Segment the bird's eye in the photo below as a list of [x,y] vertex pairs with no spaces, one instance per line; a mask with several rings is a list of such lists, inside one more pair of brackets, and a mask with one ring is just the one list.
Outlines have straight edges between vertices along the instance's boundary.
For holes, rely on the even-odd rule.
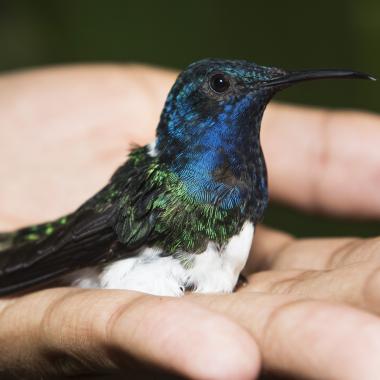
[[229,88],[230,86],[230,82],[228,78],[223,74],[219,73],[212,75],[210,79],[210,86],[214,91],[218,93],[222,93],[226,92]]

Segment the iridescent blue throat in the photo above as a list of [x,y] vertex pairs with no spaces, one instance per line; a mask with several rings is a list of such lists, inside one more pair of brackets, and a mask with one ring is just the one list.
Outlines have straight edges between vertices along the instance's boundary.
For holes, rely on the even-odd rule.
[[198,202],[216,205],[223,209],[230,209],[243,206],[252,199],[254,188],[261,191],[263,196],[267,197],[267,190],[265,165],[259,144],[259,133],[262,114],[265,106],[260,106],[261,109],[252,109],[253,105],[262,104],[257,98],[258,94],[251,94],[214,106],[215,111],[210,117],[210,110],[205,110],[204,117],[201,112],[194,112],[193,104],[186,102],[180,103],[184,99],[189,100],[189,96],[184,97],[178,96],[174,108],[173,101],[170,97],[161,118],[156,146],[162,160],[168,165],[170,170],[177,174],[184,183],[190,195]]

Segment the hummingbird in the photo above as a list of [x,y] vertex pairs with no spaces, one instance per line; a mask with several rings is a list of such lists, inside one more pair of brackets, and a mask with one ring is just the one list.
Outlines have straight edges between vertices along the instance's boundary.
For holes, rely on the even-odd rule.
[[267,170],[260,142],[260,130],[262,117],[267,104],[278,91],[303,81],[331,78],[348,78],[375,79],[364,73],[334,69],[291,71],[240,60],[204,59],[191,64],[178,77],[168,95],[157,126],[155,140],[148,145],[134,148],[123,165],[116,170],[108,184],[75,211],[54,221],[23,228],[13,232],[0,234],[0,296],[61,284],[75,286],[134,290],[162,296],[180,296],[189,291],[204,293],[232,292],[247,261],[254,235],[255,226],[262,218],[268,203]]

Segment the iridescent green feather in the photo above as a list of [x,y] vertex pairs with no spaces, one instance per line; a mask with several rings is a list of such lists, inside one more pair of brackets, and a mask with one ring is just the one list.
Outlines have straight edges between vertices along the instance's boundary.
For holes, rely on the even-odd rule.
[[58,228],[66,225],[70,217],[71,216],[65,216],[53,221],[41,224],[29,226],[18,230],[14,232],[8,233],[0,234],[0,251],[4,250],[12,246],[13,248],[28,243],[40,241],[56,232]]
[[120,215],[117,225],[117,231],[121,241],[129,243],[140,238],[148,233],[154,237],[152,245],[162,248],[166,254],[172,254],[176,252],[201,252],[206,249],[208,242],[212,241],[221,246],[226,243],[230,238],[241,230],[244,220],[240,206],[229,210],[221,209],[216,205],[198,202],[189,194],[184,183],[172,172],[165,168],[158,158],[152,158],[147,155],[146,151],[143,147],[130,155],[130,163],[145,168],[139,176],[134,178],[134,182],[126,186],[119,203]]

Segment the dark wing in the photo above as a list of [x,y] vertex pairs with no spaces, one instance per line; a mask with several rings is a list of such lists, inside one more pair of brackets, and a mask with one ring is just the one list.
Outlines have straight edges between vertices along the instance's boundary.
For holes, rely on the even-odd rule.
[[22,244],[17,244],[8,248],[0,253],[0,295],[5,295],[52,280],[68,272],[85,267],[98,264],[112,259],[112,246],[116,239],[116,235],[113,229],[114,212],[111,208],[101,213],[91,210],[84,210],[73,216],[67,225],[59,227],[53,234],[42,239]]
[[[152,240],[155,220],[154,213],[149,210],[150,196],[142,190],[146,179],[146,169],[153,159],[146,154],[146,148],[138,148],[130,156],[130,160],[116,171],[109,184],[74,213],[57,221],[33,227],[23,229],[8,235],[0,235],[0,296],[12,293],[56,279],[65,274],[81,268],[97,265],[133,255],[138,249]],[[64,218],[66,223],[59,224]],[[6,247],[2,250],[1,246]],[[33,234],[36,229],[37,233]]]

